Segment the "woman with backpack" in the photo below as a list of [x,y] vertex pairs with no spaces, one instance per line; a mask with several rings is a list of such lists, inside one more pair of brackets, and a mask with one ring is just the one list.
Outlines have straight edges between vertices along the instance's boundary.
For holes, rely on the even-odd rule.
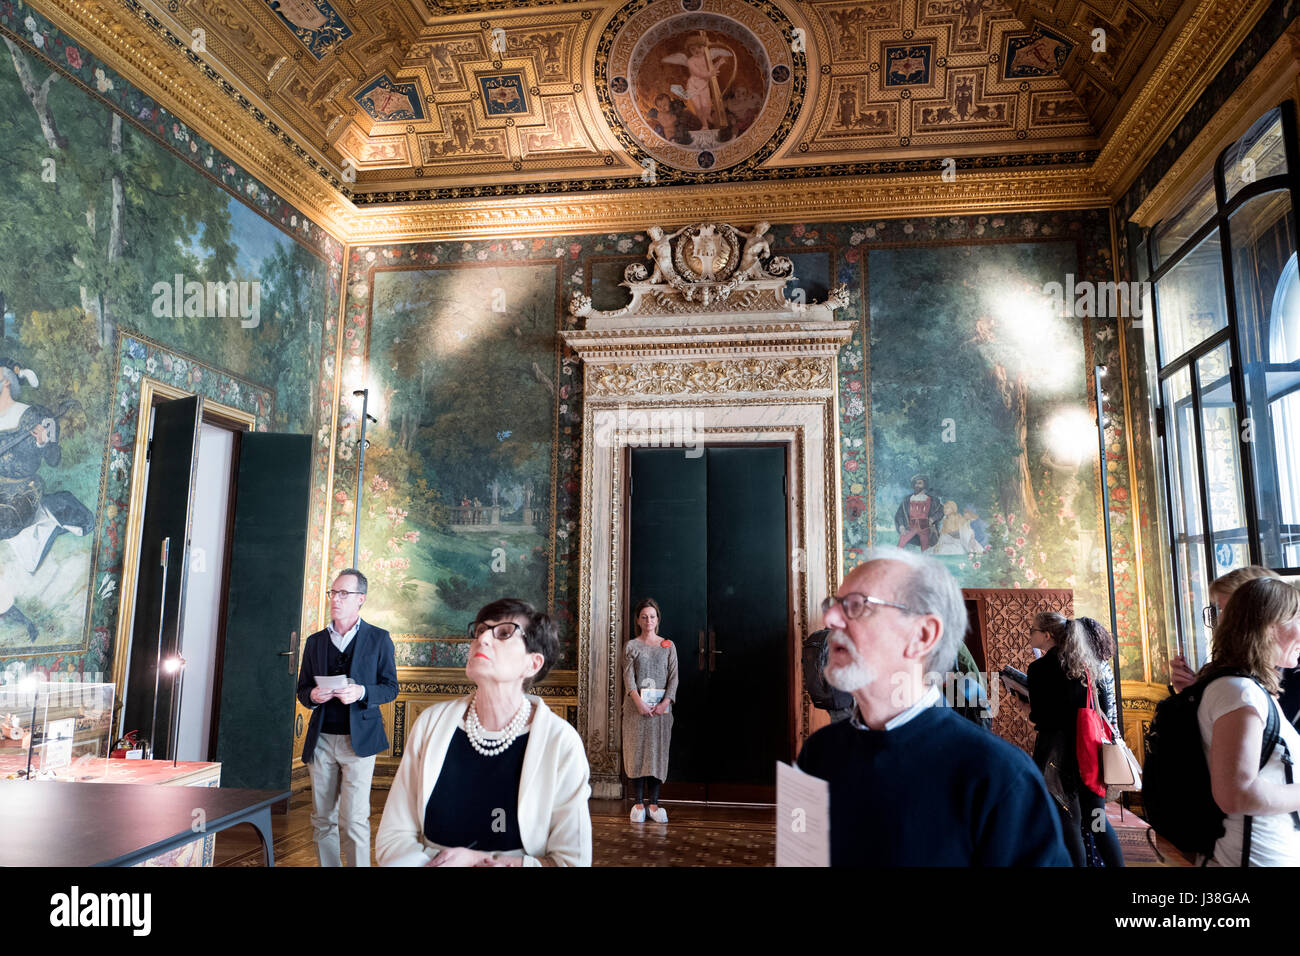
[[1026,669],[1031,711],[1028,715],[1038,731],[1033,756],[1062,815],[1062,827],[1066,845],[1075,866],[1124,866],[1118,839],[1105,813],[1105,797],[1094,792],[1080,778],[1076,748],[1078,711],[1088,705],[1087,679],[1091,676],[1095,705],[1113,729],[1116,722],[1113,679],[1108,662],[1115,649],[1107,630],[1090,617],[1072,620],[1052,611],[1036,614],[1030,632],[1030,645],[1043,655]]
[[1232,593],[1214,631],[1214,659],[1197,675],[1200,700],[1196,717],[1208,765],[1213,802],[1226,814],[1223,835],[1215,842],[1209,865],[1300,866],[1300,784],[1294,782],[1290,760],[1300,759],[1300,732],[1278,713],[1279,668],[1293,668],[1300,664],[1300,591],[1280,579],[1264,577],[1244,582]]

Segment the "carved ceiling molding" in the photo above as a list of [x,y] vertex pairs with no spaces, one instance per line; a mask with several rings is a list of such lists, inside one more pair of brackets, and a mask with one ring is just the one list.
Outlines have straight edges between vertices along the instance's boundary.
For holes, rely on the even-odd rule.
[[1193,12],[1103,147],[1091,172],[1106,185],[1116,201],[1127,189],[1213,79],[1270,4],[1270,0],[1203,0]]
[[977,213],[1103,208],[1111,205],[1107,191],[1084,170],[1036,170],[958,176],[955,182],[944,182],[940,175],[843,179],[773,184],[740,184],[675,188],[654,193],[653,198],[641,193],[595,193],[558,200],[554,197],[449,202],[361,210],[352,220],[349,241],[353,244],[424,240],[463,240],[641,230],[648,205],[652,203],[657,220],[669,227],[707,219],[746,221],[759,208],[771,224]]
[[222,78],[208,67],[206,71],[164,40],[142,18],[149,14],[134,15],[125,3],[100,2],[96,0],[42,0],[36,9],[56,26],[84,44],[118,74],[141,89],[269,187],[340,240],[345,240],[351,205],[329,181],[303,167],[318,162],[284,133],[278,135],[251,120],[249,110],[237,102],[238,91],[226,80],[222,91]]
[[1220,151],[1243,134],[1259,117],[1263,105],[1279,102],[1290,95],[1292,86],[1300,72],[1300,20],[1293,22],[1247,77],[1206,124],[1129,218],[1140,226],[1150,226],[1173,212],[1174,205],[1183,200],[1195,181],[1208,169]]
[[639,229],[649,203],[662,223],[676,225],[705,218],[746,220],[760,207],[772,223],[824,220],[1107,207],[1124,192],[1267,7],[1269,0],[1200,0],[1089,169],[1029,169],[959,172],[956,183],[943,182],[938,174],[860,176],[789,182],[750,182],[583,193],[579,196],[533,195],[418,204],[355,207],[321,155],[291,137],[257,103],[201,59],[136,0],[40,0],[35,8],[294,206],[346,243],[551,235]]

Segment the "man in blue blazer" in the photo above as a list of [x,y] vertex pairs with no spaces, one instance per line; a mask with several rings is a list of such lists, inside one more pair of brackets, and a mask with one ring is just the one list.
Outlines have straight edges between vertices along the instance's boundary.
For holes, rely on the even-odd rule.
[[[359,570],[348,568],[338,574],[328,594],[331,606],[331,625],[307,638],[296,694],[303,705],[312,709],[301,760],[310,768],[314,807],[311,817],[321,867],[342,865],[341,848],[352,866],[370,866],[370,791],[376,755],[390,747],[379,706],[394,700],[398,692],[394,647],[389,633],[360,619],[359,612],[366,599],[367,580]],[[335,690],[318,688],[316,676],[348,676],[348,686]]]

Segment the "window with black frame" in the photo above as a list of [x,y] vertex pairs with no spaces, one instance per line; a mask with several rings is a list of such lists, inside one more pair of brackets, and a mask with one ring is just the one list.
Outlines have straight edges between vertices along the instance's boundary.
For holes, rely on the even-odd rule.
[[1209,604],[1208,585],[1214,578],[1245,564],[1261,564],[1285,574],[1300,574],[1300,296],[1295,215],[1296,130],[1290,103],[1267,112],[1238,140],[1224,151],[1177,211],[1146,232],[1137,248],[1139,277],[1150,280],[1153,333],[1147,337],[1148,357],[1156,371],[1154,389],[1164,456],[1163,471],[1178,631],[1183,652],[1194,669],[1206,661],[1208,631],[1202,624],[1202,609]]

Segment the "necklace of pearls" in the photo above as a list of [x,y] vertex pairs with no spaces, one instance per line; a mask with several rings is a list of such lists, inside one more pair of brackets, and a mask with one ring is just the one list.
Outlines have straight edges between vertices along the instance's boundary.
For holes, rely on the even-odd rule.
[[[482,725],[477,714],[476,695],[470,701],[465,718],[466,732],[472,747],[480,754],[486,756],[495,756],[507,750],[520,735],[526,727],[531,714],[531,703],[525,696],[519,709],[503,732],[504,736],[497,738],[494,732],[487,731]],[[489,738],[488,733],[494,735]]]

